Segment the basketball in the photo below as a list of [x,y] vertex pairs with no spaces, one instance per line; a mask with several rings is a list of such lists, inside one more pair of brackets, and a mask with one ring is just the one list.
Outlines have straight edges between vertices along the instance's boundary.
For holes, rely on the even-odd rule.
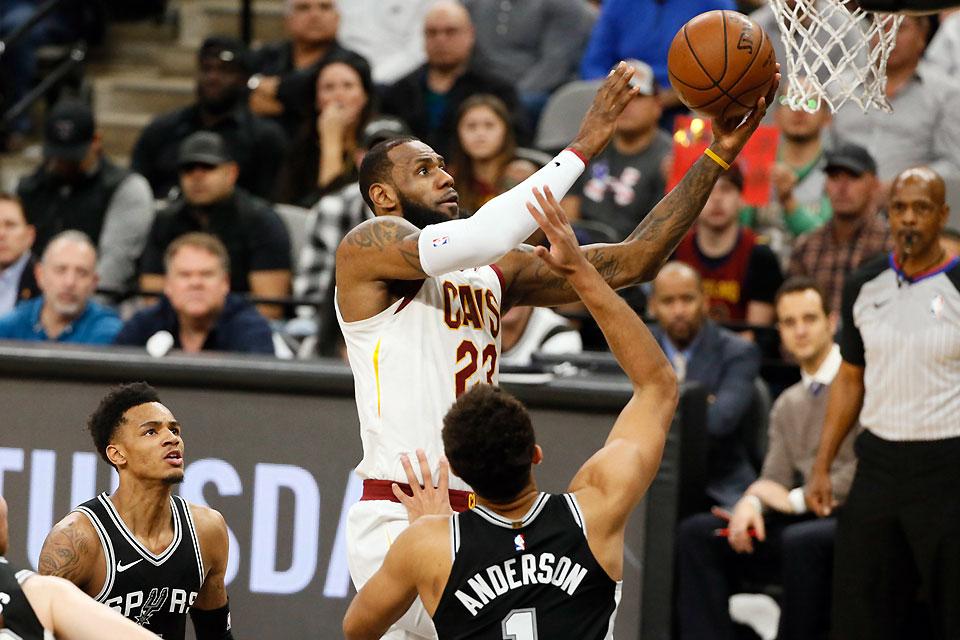
[[708,117],[731,118],[742,116],[753,108],[759,98],[768,92],[776,72],[776,57],[769,37],[760,26],[746,15],[730,10],[715,10],[698,15],[686,23],[674,37],[668,55],[668,71],[670,80],[681,102],[694,111]]

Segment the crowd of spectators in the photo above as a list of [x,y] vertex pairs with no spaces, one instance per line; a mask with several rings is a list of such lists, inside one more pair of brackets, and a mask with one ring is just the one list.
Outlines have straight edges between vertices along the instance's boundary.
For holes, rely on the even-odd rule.
[[[286,39],[249,49],[236,38],[212,34],[198,49],[195,103],[157,117],[139,134],[128,169],[107,158],[90,105],[75,99],[60,100],[44,118],[42,163],[20,181],[15,195],[0,193],[0,338],[133,346],[160,357],[169,352],[228,351],[283,355],[312,356],[339,356],[340,340],[334,310],[334,252],[347,231],[372,215],[358,184],[358,167],[368,149],[395,136],[415,135],[445,156],[465,216],[532,174],[550,157],[532,146],[541,113],[557,90],[570,81],[601,78],[622,58],[634,66],[637,91],[618,121],[613,140],[588,166],[561,203],[582,241],[619,242],[633,231],[664,193],[674,157],[673,116],[684,111],[666,76],[667,49],[678,27],[701,11],[736,8],[733,0],[362,0],[285,0]],[[895,246],[886,217],[894,180],[907,166],[928,165],[951,184],[960,182],[960,81],[960,14],[944,14],[939,22],[927,16],[906,16],[887,66],[887,92],[893,111],[792,111],[781,100],[768,119],[779,135],[767,204],[746,206],[744,173],[737,163],[719,177],[699,219],[645,294],[627,296],[656,326],[656,337],[682,382],[698,382],[710,395],[702,434],[710,443],[701,511],[680,526],[678,599],[682,637],[729,637],[728,597],[759,578],[783,582],[781,637],[824,637],[834,520],[813,518],[803,500],[831,385],[841,362],[833,337],[843,330],[843,291],[847,274]],[[534,353],[574,353],[594,343],[575,306],[557,310],[516,307],[503,315],[503,366],[529,367]],[[784,360],[798,366],[800,382],[768,389],[779,396],[770,415],[770,444],[764,460],[751,459],[747,421],[764,361]],[[26,91],[35,64],[24,44],[3,58],[3,68],[21,61],[9,78],[16,96]],[[835,494],[845,497],[854,472],[852,438],[846,439],[831,469]],[[774,38],[780,62],[785,63],[771,8],[762,5],[753,15]],[[39,42],[74,24],[58,13],[34,34]],[[31,2],[20,0],[0,21],[0,35],[15,25]],[[960,251],[960,233],[945,229],[939,239],[948,255]],[[112,304],[135,293],[147,296],[120,317]],[[12,133],[26,133],[30,122],[16,121]],[[729,540],[714,535],[729,520]]]

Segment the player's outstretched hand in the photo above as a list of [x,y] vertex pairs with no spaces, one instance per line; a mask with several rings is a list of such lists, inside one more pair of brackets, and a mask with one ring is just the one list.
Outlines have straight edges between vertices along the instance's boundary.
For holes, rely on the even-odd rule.
[[534,248],[535,254],[542,260],[556,273],[566,278],[591,265],[581,251],[573,230],[566,217],[562,208],[548,187],[544,187],[542,193],[537,187],[532,190],[536,203],[527,201],[527,208],[545,234],[551,245],[549,250],[541,245]]
[[582,121],[578,134],[570,146],[578,150],[588,158],[594,157],[605,147],[613,135],[618,117],[632,98],[638,94],[639,88],[631,87],[630,82],[635,72],[634,68],[622,61],[613,68],[599,88],[589,109]]
[[714,137],[714,151],[731,164],[760,124],[769,107],[775,99],[781,78],[779,71],[780,67],[778,62],[775,76],[767,95],[759,98],[753,110],[749,112],[745,118],[737,117],[726,121],[716,118],[712,120],[712,129]]
[[404,506],[408,513],[408,520],[411,524],[420,517],[427,515],[449,515],[453,513],[449,498],[449,466],[445,456],[440,459],[438,487],[433,487],[432,473],[424,450],[418,449],[416,453],[423,483],[422,487],[414,471],[409,458],[406,454],[401,454],[401,461],[413,494],[409,497],[395,482],[392,486],[393,493]]

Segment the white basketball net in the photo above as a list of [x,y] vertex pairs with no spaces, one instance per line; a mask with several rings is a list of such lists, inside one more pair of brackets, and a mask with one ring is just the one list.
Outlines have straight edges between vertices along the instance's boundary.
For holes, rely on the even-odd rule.
[[787,57],[784,76],[787,80],[786,102],[792,109],[816,112],[825,102],[834,113],[849,100],[855,102],[866,112],[870,107],[884,111],[892,111],[885,95],[887,60],[895,44],[896,34],[902,19],[902,15],[871,13],[865,12],[849,0],[769,0],[776,16]]

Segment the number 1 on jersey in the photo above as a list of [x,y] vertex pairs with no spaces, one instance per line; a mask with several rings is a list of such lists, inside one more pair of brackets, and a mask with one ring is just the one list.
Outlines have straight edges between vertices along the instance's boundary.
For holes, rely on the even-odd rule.
[[483,348],[482,357],[476,345],[471,340],[463,340],[457,348],[456,357],[459,365],[465,358],[467,361],[455,376],[457,398],[465,392],[469,381],[481,366],[487,366],[486,377],[486,382],[492,385],[494,381],[494,374],[496,370],[497,352],[496,345],[492,343]]
[[525,609],[516,609],[509,612],[502,622],[503,640],[538,640],[537,628],[536,611],[533,607]]

